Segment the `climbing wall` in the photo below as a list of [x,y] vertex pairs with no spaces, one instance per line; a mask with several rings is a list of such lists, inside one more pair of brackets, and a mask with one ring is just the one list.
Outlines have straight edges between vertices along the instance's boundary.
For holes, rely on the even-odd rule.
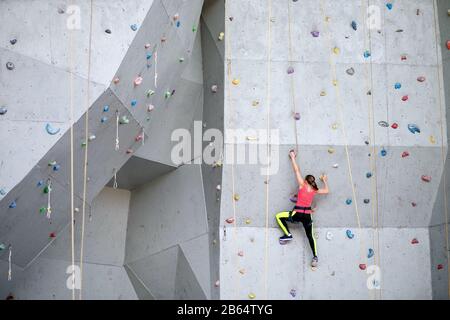
[[[445,224],[444,209],[433,217],[433,209],[438,202],[441,208],[445,196],[437,196],[447,154],[447,127],[441,50],[447,55],[448,49],[440,37],[439,19],[447,19],[448,1],[438,5],[434,0],[399,1],[317,0],[249,1],[227,1],[225,19],[226,24],[225,75],[225,156],[240,147],[260,143],[261,160],[270,161],[269,176],[265,164],[224,164],[221,209],[221,254],[220,277],[221,299],[424,299],[448,297],[445,289],[433,294],[438,285],[446,289],[448,264],[440,244],[440,255],[430,260],[430,224]],[[282,234],[275,222],[275,213],[292,209],[297,186],[288,157],[290,149],[298,150],[298,161],[303,174],[328,175],[331,194],[316,198],[314,219],[320,266],[312,270],[310,263],[312,256],[302,228],[293,228],[294,241],[283,247],[277,241]],[[244,129],[243,139],[235,140],[230,129]],[[445,231],[431,237],[445,244]]]
[[[63,96],[66,102],[76,106],[86,104],[86,108],[81,111],[77,109],[78,117],[72,116],[74,137],[74,221],[78,233],[80,228],[83,192],[83,155],[88,142],[88,168],[86,202],[86,219],[93,220],[92,201],[105,185],[114,177],[120,176],[120,168],[129,161],[141,161],[141,168],[152,171],[145,175],[149,179],[177,168],[170,161],[170,132],[184,124],[191,126],[202,97],[202,82],[195,84],[196,92],[185,83],[201,75],[201,55],[195,66],[188,67],[196,38],[200,49],[200,38],[196,37],[203,1],[149,1],[139,7],[133,2],[114,5],[108,10],[105,3],[95,1],[92,9],[84,5],[76,6],[81,12],[82,24],[80,29],[68,31],[61,37],[69,44],[75,46],[76,40],[83,43],[82,50],[91,53],[91,69],[90,80],[100,70],[108,70],[108,75],[101,75],[107,84],[90,102],[83,101],[88,95],[81,90],[78,101],[69,101],[68,97],[74,97],[78,89],[68,87],[73,84],[75,62],[64,67],[69,70],[65,89],[62,81],[59,86],[49,86]],[[71,135],[62,124],[56,125],[43,116],[40,128],[47,139],[56,139],[52,144],[48,144],[37,157],[37,162],[22,167],[23,178],[14,176],[2,193],[0,213],[2,219],[0,235],[2,267],[10,262],[13,268],[28,272],[21,283],[13,285],[23,298],[40,297],[40,282],[33,280],[40,271],[34,271],[41,256],[45,256],[52,245],[61,246],[51,258],[55,259],[64,251],[62,247],[69,246],[66,230],[70,229],[70,157]],[[96,42],[96,30],[99,37],[110,37],[117,33],[121,57],[117,52],[111,55],[110,59],[118,58],[117,64],[97,66],[109,54],[107,45],[100,45],[98,51],[86,49],[86,45],[89,41],[89,19],[92,11],[92,44]],[[177,296],[187,297],[197,277],[188,271],[192,257],[185,256],[180,262],[180,283],[177,287]],[[1,56],[8,73],[1,79],[6,88],[11,81],[18,87],[23,84],[15,73],[25,68],[18,68],[17,61],[9,57],[6,53]],[[61,23],[65,23],[73,8],[59,7],[59,3],[51,3],[44,7],[46,16],[61,15]],[[13,163],[17,168],[26,157],[19,158],[11,151],[12,156],[7,159],[1,155],[2,163]],[[144,182],[140,176],[140,180],[131,178],[124,187],[133,188]],[[24,294],[20,287],[34,281],[36,289]],[[105,298],[101,283],[97,289],[89,298]],[[22,8],[10,2],[4,2],[10,12],[20,12]],[[13,114],[10,108],[4,107],[1,117],[6,121]],[[85,119],[89,115],[89,140],[84,135]],[[96,19],[101,14],[112,17],[108,26],[104,20]],[[68,46],[65,54],[70,57],[85,57],[70,51]],[[37,79],[30,79],[30,83],[37,88],[41,81]],[[144,145],[148,146],[140,154],[134,157],[135,152]],[[116,19],[119,13],[112,9],[123,12],[125,20]],[[119,281],[124,274],[120,268],[120,275],[110,276]],[[30,144],[34,146],[39,139],[33,135]],[[52,267],[62,274],[61,263]],[[20,43],[22,37],[16,36],[18,40],[10,43],[15,46]],[[125,29],[134,36],[126,38],[123,33]],[[49,93],[43,92],[43,99],[49,99]],[[125,238],[118,241],[125,247]],[[30,110],[37,112],[33,105],[29,105]],[[64,30],[64,24],[54,28]],[[88,107],[90,112],[80,117]],[[64,113],[70,108],[62,106]],[[51,113],[49,107],[45,106],[46,112]],[[97,246],[94,251],[105,249]],[[52,211],[47,210],[50,202]],[[95,230],[99,225],[90,227]],[[8,130],[14,126],[8,124]],[[134,15],[127,15],[130,10]],[[43,294],[42,298],[50,297]],[[164,150],[157,147],[164,146]]]

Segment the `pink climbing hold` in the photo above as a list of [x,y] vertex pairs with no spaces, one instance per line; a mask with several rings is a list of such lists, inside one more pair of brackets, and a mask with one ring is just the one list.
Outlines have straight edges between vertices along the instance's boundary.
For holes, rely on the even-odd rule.
[[138,135],[135,139],[136,142],[142,141],[144,137],[143,136],[141,133],[140,135]]
[[418,83],[419,82],[423,82],[426,81],[426,78],[423,76],[421,76],[417,78]]
[[419,244],[419,241],[415,238],[411,240],[411,244],[416,245],[414,244]]
[[408,101],[409,100],[409,96],[407,95],[406,95],[402,97],[402,101]]
[[227,221],[226,222],[230,224],[234,223],[235,219],[233,218],[229,218],[225,220]]
[[394,129],[397,129],[398,128],[398,124],[397,123],[393,123],[391,127]]
[[114,84],[118,84],[120,81],[121,80],[117,77],[115,78],[114,78],[113,82]]
[[359,267],[361,270],[366,270],[366,264],[360,264]]
[[243,251],[239,251],[238,254],[238,256],[243,257],[244,255]]
[[442,270],[444,268],[443,264],[438,264],[437,268],[438,270]]
[[143,80],[143,78],[139,76],[140,77],[137,77],[134,81],[134,85],[136,86],[140,86],[138,85],[142,84]]
[[421,181],[427,182],[431,182],[432,178],[430,177],[432,176],[422,175],[421,179],[423,180]]
[[409,153],[408,151],[404,151],[402,154],[402,158],[405,158],[411,155]]
[[298,121],[299,120],[301,119],[300,113],[295,113],[294,115],[294,119]]
[[131,149],[127,149],[126,153],[128,154],[132,154],[134,151]]
[[146,44],[145,45],[145,49],[148,49],[152,46],[148,43]]

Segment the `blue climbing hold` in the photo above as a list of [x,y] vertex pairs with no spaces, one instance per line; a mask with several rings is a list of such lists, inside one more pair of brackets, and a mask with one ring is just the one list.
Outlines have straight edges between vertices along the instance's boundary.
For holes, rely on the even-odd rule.
[[150,54],[147,54],[146,59],[149,60],[152,58],[152,54],[148,53]]
[[37,187],[40,187],[44,185],[44,181],[43,180],[40,180],[39,182],[38,180]]
[[353,29],[353,30],[357,31],[357,25],[356,21],[352,21],[351,26]]
[[414,124],[408,124],[408,128],[411,133],[416,134],[414,133],[419,133],[421,132],[418,126]]
[[177,20],[176,27],[180,27],[181,23],[182,22],[178,21]]
[[370,172],[369,171],[366,175],[367,178],[371,178],[372,177],[372,173]]
[[368,257],[369,259],[373,257],[374,255],[374,250],[370,248],[369,247],[368,253]]
[[393,6],[393,4],[391,3],[387,3],[386,6],[388,9],[388,10],[392,10]]
[[137,31],[137,27],[138,28],[136,24],[131,25],[130,27],[133,31]]
[[53,167],[53,171],[55,171],[56,172],[60,170],[60,165],[59,164],[55,164]]
[[0,189],[0,195],[2,196],[6,195],[6,191],[4,189]]
[[137,100],[132,100],[131,102],[131,106],[134,107],[137,105]]
[[364,57],[367,58],[371,57],[371,52],[367,50],[364,52]]
[[394,87],[396,90],[402,89],[400,88],[402,87],[401,83],[396,83]]
[[387,155],[387,151],[384,149],[382,149],[381,152],[381,156],[385,157]]
[[11,208],[12,209],[17,207],[16,201],[14,201],[10,203],[9,208]]
[[102,117],[101,119],[101,123],[106,123],[108,119],[107,117]]
[[347,230],[346,233],[346,234],[349,239],[353,239],[354,237],[354,235],[351,230]]
[[346,200],[346,204],[349,205],[352,203],[352,198],[351,200],[350,198]]
[[103,109],[103,112],[108,112],[110,108],[108,105],[105,105]]
[[46,129],[47,133],[51,135],[55,135],[59,133],[60,132],[60,128],[56,129],[51,126],[52,125],[48,123],[47,125],[46,123]]

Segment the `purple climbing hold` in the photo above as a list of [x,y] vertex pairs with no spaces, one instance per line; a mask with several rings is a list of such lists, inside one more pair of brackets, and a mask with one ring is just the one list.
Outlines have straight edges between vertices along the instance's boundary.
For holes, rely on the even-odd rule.
[[300,113],[295,113],[294,115],[294,119],[298,121],[299,120],[301,119]]
[[316,38],[319,37],[320,33],[319,31],[313,31],[312,30],[311,35]]
[[291,66],[289,66],[287,70],[287,74],[293,74],[294,72],[294,68]]
[[298,197],[296,193],[294,196],[293,194],[290,198],[290,201],[294,203],[297,203]]
[[296,297],[297,292],[295,291],[297,290],[293,289],[290,291],[290,295],[293,297]]

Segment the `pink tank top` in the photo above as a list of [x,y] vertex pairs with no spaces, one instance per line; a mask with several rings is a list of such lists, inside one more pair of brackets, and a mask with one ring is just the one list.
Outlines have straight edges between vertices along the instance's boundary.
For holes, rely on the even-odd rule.
[[[317,191],[311,188],[311,191],[308,191],[308,187],[304,186],[299,189],[298,194],[296,206],[303,207],[311,207],[315,194],[316,196]],[[312,211],[310,210],[305,210],[304,212],[307,213],[312,213]],[[302,212],[304,211],[302,209],[301,212]]]

